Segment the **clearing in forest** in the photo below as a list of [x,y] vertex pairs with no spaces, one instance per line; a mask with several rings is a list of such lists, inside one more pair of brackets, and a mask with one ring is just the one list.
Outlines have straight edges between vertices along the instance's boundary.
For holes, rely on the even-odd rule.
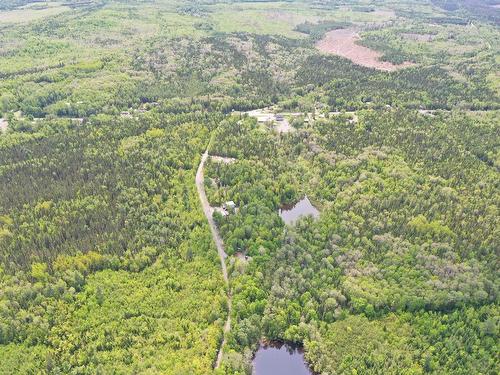
[[7,130],[8,124],[8,122],[2,118],[0,118],[0,133],[1,133]]
[[383,54],[358,44],[357,41],[361,39],[355,29],[337,29],[329,32],[315,45],[321,51],[327,53],[332,53],[342,57],[346,58],[359,65],[386,71],[391,71],[413,65],[412,63],[408,62],[398,65],[393,64],[389,62],[379,60]]
[[56,15],[65,11],[71,10],[72,9],[63,3],[55,2],[47,2],[38,4],[35,2],[23,7],[19,7],[15,9],[11,10],[0,11],[0,24],[17,23],[25,23]]

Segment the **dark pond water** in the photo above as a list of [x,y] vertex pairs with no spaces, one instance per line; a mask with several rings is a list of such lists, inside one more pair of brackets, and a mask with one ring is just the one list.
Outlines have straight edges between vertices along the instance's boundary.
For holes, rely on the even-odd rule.
[[302,350],[300,348],[296,348],[283,344],[274,343],[272,344],[261,345],[256,353],[253,363],[253,375],[312,375],[312,373],[305,362]]
[[296,203],[293,207],[280,209],[279,214],[283,220],[287,225],[292,225],[301,217],[309,215],[313,216],[315,218],[319,217],[319,212],[311,203],[306,195],[303,199]]

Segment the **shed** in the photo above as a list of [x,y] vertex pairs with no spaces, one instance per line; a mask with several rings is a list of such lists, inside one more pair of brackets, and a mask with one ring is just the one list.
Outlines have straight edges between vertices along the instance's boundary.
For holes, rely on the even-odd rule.
[[234,201],[228,201],[224,203],[223,206],[224,209],[230,212],[234,212],[236,208],[236,205]]

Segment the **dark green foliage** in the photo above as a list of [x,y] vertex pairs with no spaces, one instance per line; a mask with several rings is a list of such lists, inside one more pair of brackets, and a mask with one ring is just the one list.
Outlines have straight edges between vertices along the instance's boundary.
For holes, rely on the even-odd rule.
[[[67,1],[72,10],[45,17],[35,13],[50,5],[40,3],[27,10],[18,8],[32,1],[12,0],[0,4],[1,15],[24,14],[35,18],[19,24],[0,21],[0,113],[9,126],[0,136],[0,374],[250,374],[253,353],[262,338],[303,344],[307,361],[319,374],[494,374],[498,372],[499,298],[498,258],[499,240],[499,167],[497,47],[498,31],[490,2],[465,1],[379,2],[368,6],[355,1],[224,2],[120,1]],[[387,72],[355,65],[349,60],[317,52],[313,44],[329,30],[350,26],[359,28],[362,44],[381,52],[387,62],[415,61],[413,67]],[[199,204],[193,177],[206,147],[211,155],[205,166],[205,190],[214,209],[231,200],[237,207],[224,216],[217,208],[213,215],[228,253],[229,290],[224,283],[211,234]],[[321,213],[318,219],[307,217],[288,227],[280,217],[279,208],[290,207],[306,195]],[[275,124],[259,122],[242,112],[266,107],[269,112],[282,112],[293,128],[287,133],[276,132]],[[231,324],[221,368],[213,370],[228,313],[227,296],[232,297]],[[281,28],[274,35],[259,30],[261,20]]]
[[[330,119],[318,120],[299,131],[281,137],[246,120],[234,125],[232,133],[223,125],[215,140],[214,154],[235,156],[238,161],[228,164],[212,164],[210,177],[218,181],[213,197],[223,194],[221,201],[232,199],[238,202],[239,211],[234,215],[218,219],[230,251],[240,251],[250,256],[249,260],[236,260],[233,270],[233,288],[236,320],[229,343],[237,350],[253,346],[250,338],[256,335],[247,326],[258,327],[262,335],[270,339],[305,343],[312,363],[319,372],[348,371],[354,368],[361,371],[397,373],[402,366],[415,373],[444,371],[451,374],[458,369],[448,358],[455,356],[462,343],[432,355],[409,338],[415,336],[424,343],[430,340],[428,332],[413,332],[416,316],[432,320],[434,316],[459,315],[466,310],[473,315],[480,310],[489,311],[487,317],[481,315],[478,335],[494,335],[499,286],[495,271],[498,221],[497,167],[475,155],[494,155],[497,142],[495,116],[473,113],[422,115],[412,111],[377,110],[357,113],[358,117],[354,123],[348,116],[335,115]],[[296,171],[291,183],[297,191],[303,189],[323,207],[320,221],[306,219],[271,242],[266,237],[270,229],[257,226],[270,222],[265,211],[253,209],[254,201],[271,193],[264,201],[283,203],[279,189],[270,182],[284,178],[289,171]],[[349,332],[343,343],[338,343],[339,358],[354,358],[360,354],[364,359],[341,362],[331,354],[330,342],[339,342],[334,338],[320,338],[319,334],[330,335],[350,313],[365,316],[367,325],[353,323],[360,332]],[[494,349],[491,341],[482,348],[481,358],[468,353],[466,361],[471,370],[481,368],[493,371],[496,362],[490,360]],[[279,146],[272,154],[252,144],[258,138],[261,146],[273,139]],[[385,338],[383,322],[396,312],[398,324],[387,331],[389,336]],[[435,339],[440,348],[458,326],[450,325],[450,331]],[[365,357],[371,350],[363,345],[383,346],[377,352]],[[360,349],[354,345],[350,335],[360,336]],[[249,194],[253,199],[237,200]],[[408,323],[400,327],[399,318]],[[363,334],[373,335],[369,342]],[[261,184],[261,193],[254,190]],[[475,323],[462,323],[468,327]]]
[[[216,254],[210,242],[208,228],[204,225],[192,182],[208,129],[196,123],[202,120],[208,125],[218,117],[199,114],[155,114],[143,115],[140,120],[94,117],[84,126],[47,122],[38,132],[23,139],[5,138],[0,148],[1,177],[10,184],[2,184],[0,237],[1,261],[0,274],[2,317],[0,328],[1,355],[9,359],[0,365],[0,372],[4,373],[17,367],[8,367],[14,358],[22,358],[49,373],[78,371],[89,374],[112,371],[127,372],[132,365],[139,371],[207,373],[217,349],[225,313],[225,300]],[[191,336],[205,335],[204,341],[194,340]],[[20,373],[29,373],[29,367],[18,367]],[[134,360],[134,355],[141,358],[140,363]]]
[[312,23],[306,22],[302,24],[297,25],[295,29],[296,30],[303,33],[308,34],[313,41],[316,41],[322,38],[325,33],[332,30],[346,28],[350,26],[350,23],[345,22],[329,21],[325,21],[318,23]]
[[498,103],[494,94],[486,88],[478,92],[475,88],[473,83],[469,85],[452,79],[444,70],[437,67],[421,68],[409,68],[390,73],[378,72],[372,69],[357,66],[353,66],[346,60],[335,57],[319,56],[310,56],[297,73],[297,80],[305,85],[309,84],[320,85],[324,94],[324,98],[330,110],[354,110],[369,107],[382,108],[387,105],[416,109],[420,107],[428,109],[449,109],[455,106],[459,106],[464,109],[480,110],[485,109],[498,109]]

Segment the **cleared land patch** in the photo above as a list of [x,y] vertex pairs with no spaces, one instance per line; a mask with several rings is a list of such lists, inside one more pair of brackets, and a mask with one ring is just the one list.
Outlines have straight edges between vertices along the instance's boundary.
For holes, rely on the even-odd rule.
[[414,65],[413,63],[407,62],[397,65],[385,61],[381,61],[382,53],[360,45],[356,42],[360,40],[360,38],[356,30],[352,29],[336,29],[325,34],[324,38],[319,41],[315,46],[322,52],[335,54],[348,59],[356,64],[385,71],[392,71]]
[[62,5],[58,3],[49,3],[47,6],[38,8],[33,7],[19,8],[14,10],[4,11],[0,11],[0,24],[15,23],[26,23],[43,18],[56,15],[63,12],[72,9],[66,6]]
[[0,133],[2,133],[7,130],[8,126],[8,122],[2,118],[0,118]]

